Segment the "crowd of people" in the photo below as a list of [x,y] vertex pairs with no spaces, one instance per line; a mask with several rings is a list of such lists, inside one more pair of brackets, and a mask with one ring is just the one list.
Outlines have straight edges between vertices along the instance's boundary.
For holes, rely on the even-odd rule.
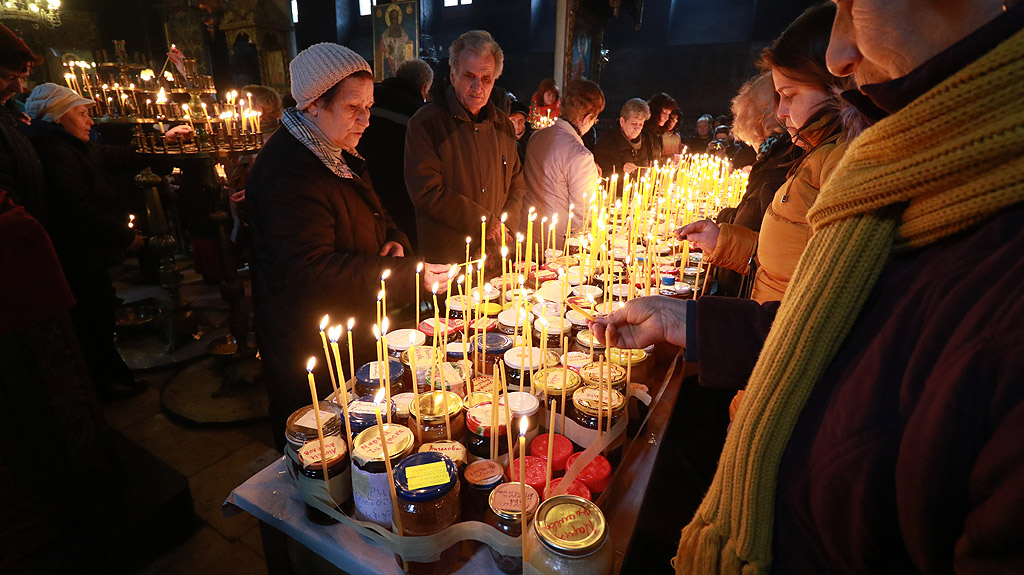
[[[390,80],[374,85],[371,66],[353,50],[329,42],[308,47],[290,63],[292,105],[282,107],[279,127],[241,178],[251,238],[255,326],[276,438],[282,442],[285,417],[309,401],[304,363],[321,345],[313,328],[325,314],[357,320],[359,364],[373,355],[369,331],[383,273],[404,279],[389,284],[388,301],[396,309],[413,304],[416,276],[424,290],[444,293],[449,266],[464,259],[468,236],[478,251],[482,223],[488,255],[523,231],[529,208],[566,215],[572,205],[582,208],[602,177],[625,176],[688,152],[727,156],[735,169],[750,169],[749,186],[738,207],[675,230],[718,271],[717,294],[694,300],[641,297],[590,324],[600,342],[635,349],[662,341],[677,345],[701,367],[701,384],[740,390],[731,410],[734,418],[711,490],[683,533],[675,563],[676,573],[991,571],[1020,569],[1024,400],[1019,349],[1024,347],[1024,309],[1021,300],[1024,199],[1024,6],[992,0],[967,0],[957,9],[902,1],[816,4],[794,21],[760,56],[758,72],[732,100],[731,120],[702,113],[692,134],[679,134],[679,105],[668,93],[626,100],[609,129],[593,135],[607,100],[594,81],[542,82],[527,104],[495,86],[503,70],[504,52],[488,31],[470,30],[451,43],[446,76],[415,59],[403,63]],[[107,150],[89,141],[88,105],[57,86],[41,85],[27,99],[27,121],[6,105],[0,112],[0,200],[23,209],[49,232],[66,284],[50,285],[53,306],[70,310],[84,349],[111,360],[108,319],[112,297],[104,260],[111,250],[137,250],[142,239],[113,215],[116,195],[104,179],[112,168],[134,166],[123,150]],[[5,27],[0,56],[0,98],[19,93],[36,56]],[[89,369],[105,382],[135,385],[117,364]],[[327,372],[316,380],[328,394]]]

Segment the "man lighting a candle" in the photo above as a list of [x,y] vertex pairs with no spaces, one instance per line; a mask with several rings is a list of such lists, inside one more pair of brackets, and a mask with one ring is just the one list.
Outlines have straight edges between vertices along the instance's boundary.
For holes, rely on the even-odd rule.
[[[290,63],[291,91],[298,104],[284,111],[280,128],[267,142],[253,166],[247,193],[253,248],[255,325],[263,372],[269,389],[271,422],[279,448],[283,446],[284,423],[289,414],[310,402],[303,375],[304,360],[321,349],[317,328],[325,312],[336,318],[355,317],[354,337],[357,365],[374,356],[375,303],[384,269],[392,272],[388,302],[412,302],[417,260],[404,257],[409,251],[408,238],[395,227],[375,194],[356,146],[367,125],[373,100],[373,79],[370,67],[357,53],[337,44],[321,43],[304,50]],[[443,281],[449,265],[425,264],[421,280],[428,286]],[[330,379],[325,368],[317,376],[320,397],[330,394]]]
[[[458,261],[468,236],[479,238],[476,225],[486,216],[487,242],[500,243],[502,234],[501,213],[509,214],[506,230],[517,230],[524,185],[522,167],[517,151],[515,134],[507,116],[489,101],[495,82],[502,72],[503,51],[487,31],[472,30],[459,37],[450,47],[451,84],[443,88],[431,103],[418,110],[409,122],[405,145],[405,180],[416,211],[419,249],[429,261]],[[492,268],[497,273],[498,258],[490,258]],[[488,253],[497,254],[499,249],[488,249]]]
[[[746,394],[732,425],[709,494],[683,533],[675,563],[676,573],[738,573],[1024,572],[1024,525],[1024,365],[1024,300],[1020,297],[1024,267],[1024,4],[1000,0],[964,0],[950,4],[916,0],[839,0],[827,56],[831,73],[855,77],[860,94],[883,118],[853,141],[807,215],[813,233],[777,313],[751,302],[772,327],[754,364],[761,341],[730,340],[736,367],[751,370]],[[608,345],[633,349],[661,339],[698,349],[712,341],[687,329],[693,323],[714,322],[715,297],[702,298],[695,304],[656,297],[635,300],[590,327]]]

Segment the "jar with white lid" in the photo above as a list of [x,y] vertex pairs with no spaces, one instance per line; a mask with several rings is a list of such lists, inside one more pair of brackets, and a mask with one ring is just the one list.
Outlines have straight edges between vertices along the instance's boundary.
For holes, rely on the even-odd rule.
[[539,410],[540,402],[535,396],[525,392],[510,392],[499,399],[499,407],[503,410],[507,402],[512,418],[512,430],[521,430],[522,420],[527,419],[526,441],[528,445],[538,433],[540,420]]

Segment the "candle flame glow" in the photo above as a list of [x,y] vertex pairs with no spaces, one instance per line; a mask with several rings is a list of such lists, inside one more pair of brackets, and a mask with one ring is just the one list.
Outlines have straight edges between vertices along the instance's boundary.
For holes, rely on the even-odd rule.
[[339,324],[332,327],[328,330],[328,337],[332,343],[337,343],[340,337],[342,330],[342,326]]
[[319,326],[319,331],[323,333],[328,324],[329,320],[329,315],[325,314],[325,315],[322,319]]
[[503,225],[506,221],[508,216],[507,212],[503,212],[501,215],[500,220]]
[[528,430],[529,423],[528,418],[524,417],[520,421],[520,435],[525,438],[525,436]]
[[388,333],[389,325],[389,321],[387,317],[384,317],[381,323],[381,329],[382,335],[386,335]]
[[382,386],[374,396],[374,404],[379,408],[380,404],[383,402],[386,389]]
[[436,295],[438,290],[439,285],[438,282],[434,282],[432,286],[431,290],[434,295]]
[[382,273],[381,280],[384,281],[391,275],[391,269],[387,269]]
[[417,264],[416,273],[418,273],[422,272],[424,266],[424,262],[420,262]]
[[307,372],[312,372],[315,366],[316,362],[316,358],[311,356],[307,363],[306,368]]
[[355,319],[351,316],[348,320],[347,325],[347,331],[351,331],[355,323]]

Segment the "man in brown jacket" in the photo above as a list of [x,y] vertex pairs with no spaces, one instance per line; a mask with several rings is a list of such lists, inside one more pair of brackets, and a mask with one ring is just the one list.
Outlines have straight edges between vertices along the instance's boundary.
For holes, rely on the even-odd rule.
[[501,241],[501,213],[507,213],[506,230],[517,231],[524,186],[522,165],[517,154],[515,133],[507,115],[496,109],[490,101],[491,91],[502,70],[503,52],[487,31],[473,30],[461,35],[450,47],[451,85],[445,88],[442,97],[418,110],[409,122],[405,146],[405,179],[416,213],[420,251],[428,261],[459,261],[464,255],[466,237],[472,237],[474,251],[479,252],[480,219],[486,216],[488,242]]

